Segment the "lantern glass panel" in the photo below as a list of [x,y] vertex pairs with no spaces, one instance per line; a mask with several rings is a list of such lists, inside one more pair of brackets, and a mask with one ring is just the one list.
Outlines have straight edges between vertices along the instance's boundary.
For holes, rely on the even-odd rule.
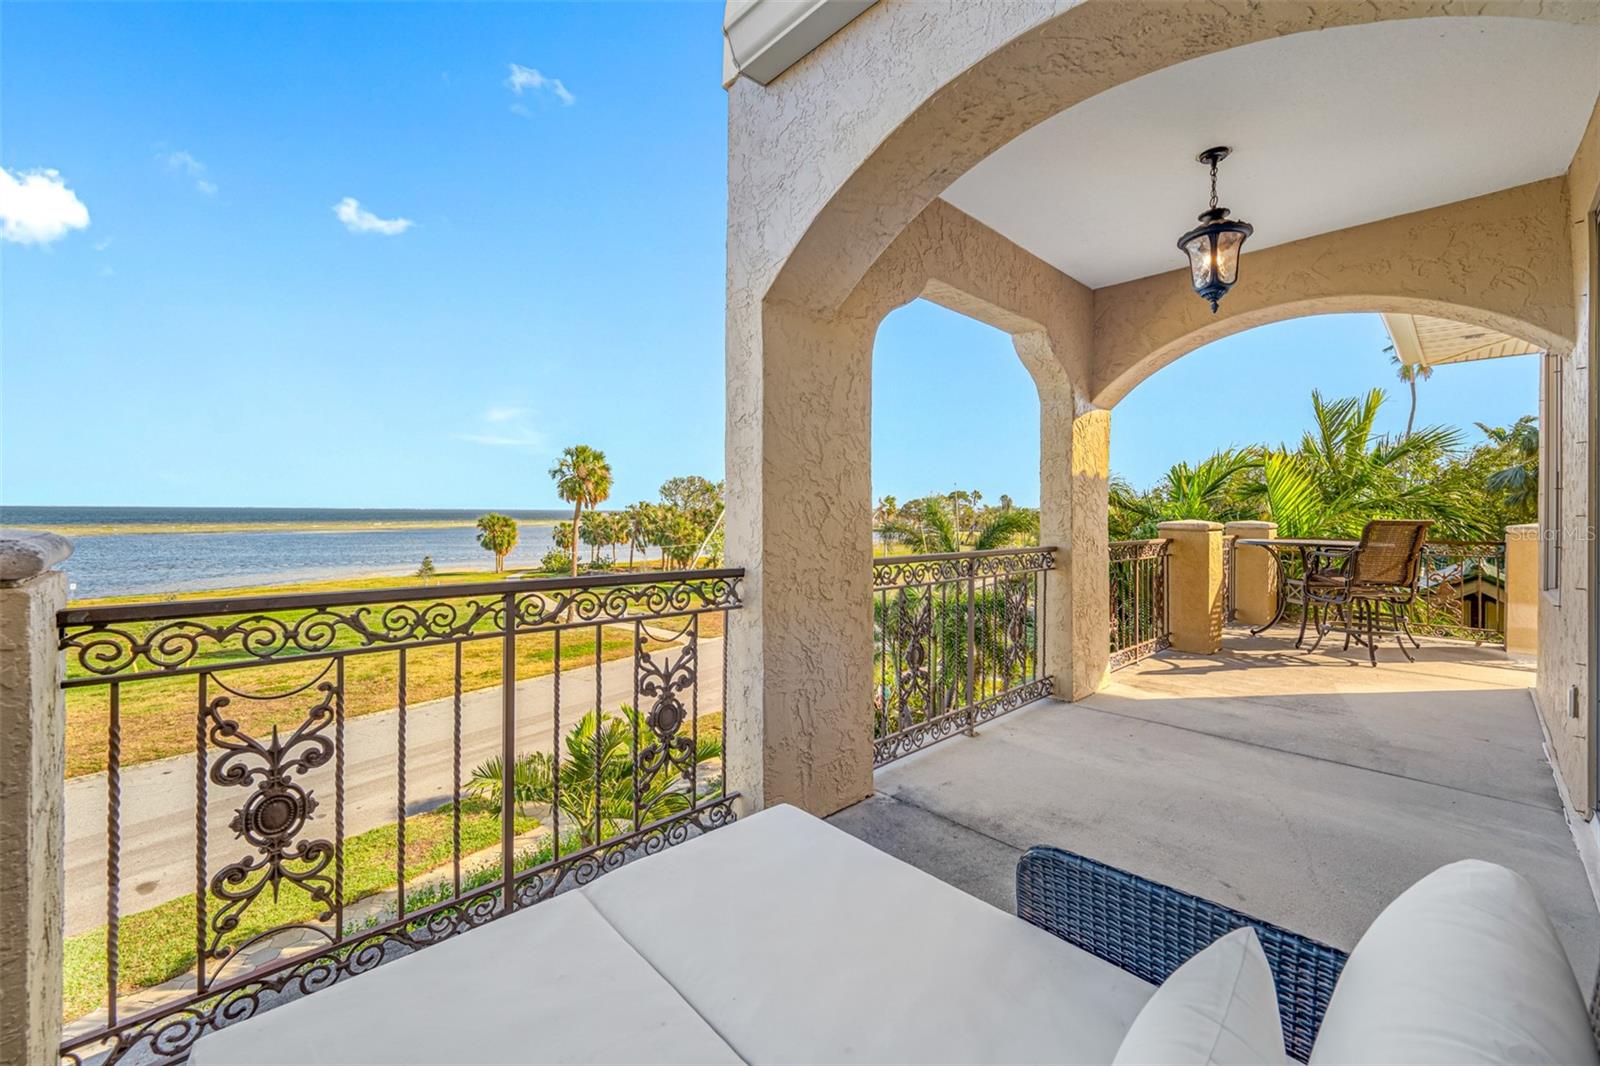
[[1245,235],[1236,231],[1225,231],[1217,235],[1216,260],[1216,268],[1218,279],[1223,283],[1231,286],[1237,280],[1240,252]]
[[1202,233],[1197,235],[1185,244],[1184,249],[1190,261],[1193,285],[1197,290],[1211,283],[1213,276],[1212,246],[1210,235]]

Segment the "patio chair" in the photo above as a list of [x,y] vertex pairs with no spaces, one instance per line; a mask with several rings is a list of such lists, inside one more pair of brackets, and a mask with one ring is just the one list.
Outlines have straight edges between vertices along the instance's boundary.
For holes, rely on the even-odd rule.
[[1355,548],[1326,548],[1313,551],[1305,581],[1306,613],[1316,617],[1317,637],[1308,652],[1315,652],[1331,627],[1329,614],[1337,615],[1344,631],[1346,651],[1352,639],[1367,646],[1370,664],[1376,666],[1376,643],[1385,632],[1392,632],[1406,660],[1414,661],[1402,638],[1410,635],[1405,616],[1407,608],[1415,599],[1422,550],[1432,521],[1383,519],[1368,521]]

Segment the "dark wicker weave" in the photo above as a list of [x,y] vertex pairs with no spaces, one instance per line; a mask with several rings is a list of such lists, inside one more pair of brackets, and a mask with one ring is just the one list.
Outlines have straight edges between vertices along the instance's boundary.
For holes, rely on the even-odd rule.
[[1017,913],[1021,918],[1151,983],[1159,984],[1184,962],[1224,934],[1247,925],[1255,928],[1275,978],[1286,1049],[1296,1060],[1307,1060],[1337,979],[1348,957],[1344,952],[1231,909],[1060,849],[1035,846],[1022,857],[1017,866]]

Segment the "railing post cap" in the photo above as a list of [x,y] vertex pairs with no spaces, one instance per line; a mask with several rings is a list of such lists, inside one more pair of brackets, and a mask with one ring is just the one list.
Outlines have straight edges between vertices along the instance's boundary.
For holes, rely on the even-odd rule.
[[1505,528],[1505,532],[1508,539],[1538,539],[1540,526],[1536,523],[1510,525]]
[[49,570],[70,556],[73,549],[71,542],[57,534],[31,529],[0,527],[0,585],[12,585],[27,581]]
[[1173,520],[1159,523],[1157,528],[1161,531],[1191,532],[1220,531],[1224,528],[1221,523],[1204,520]]
[[1224,533],[1231,533],[1238,531],[1259,532],[1268,531],[1277,532],[1277,523],[1266,520],[1234,520],[1224,524]]

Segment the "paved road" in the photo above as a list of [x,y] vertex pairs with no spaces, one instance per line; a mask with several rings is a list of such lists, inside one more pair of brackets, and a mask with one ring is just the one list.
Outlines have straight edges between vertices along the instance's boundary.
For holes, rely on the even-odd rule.
[[[191,754],[138,765],[123,771],[121,832],[122,844],[120,905],[123,916],[196,891],[195,760]],[[67,782],[66,934],[70,935],[106,923],[106,774],[76,777]],[[397,820],[397,712],[393,710],[349,719],[346,726],[345,829],[347,836]],[[452,793],[452,699],[417,704],[407,709],[407,810],[413,814],[449,799]],[[462,773],[464,781],[476,764],[501,751],[502,695],[498,686],[462,695]],[[246,792],[210,784],[207,817],[208,875],[254,852],[228,828]],[[551,747],[554,705],[552,676],[521,681],[516,687],[518,748],[522,750],[547,750]],[[595,707],[595,670],[591,667],[561,672],[563,731]],[[715,713],[722,708],[722,640],[706,639],[700,643],[699,713]],[[319,803],[308,835],[333,838],[334,795],[332,767],[325,767],[299,779],[312,788]],[[607,711],[633,700],[634,660],[628,657],[603,664],[600,686]]]

